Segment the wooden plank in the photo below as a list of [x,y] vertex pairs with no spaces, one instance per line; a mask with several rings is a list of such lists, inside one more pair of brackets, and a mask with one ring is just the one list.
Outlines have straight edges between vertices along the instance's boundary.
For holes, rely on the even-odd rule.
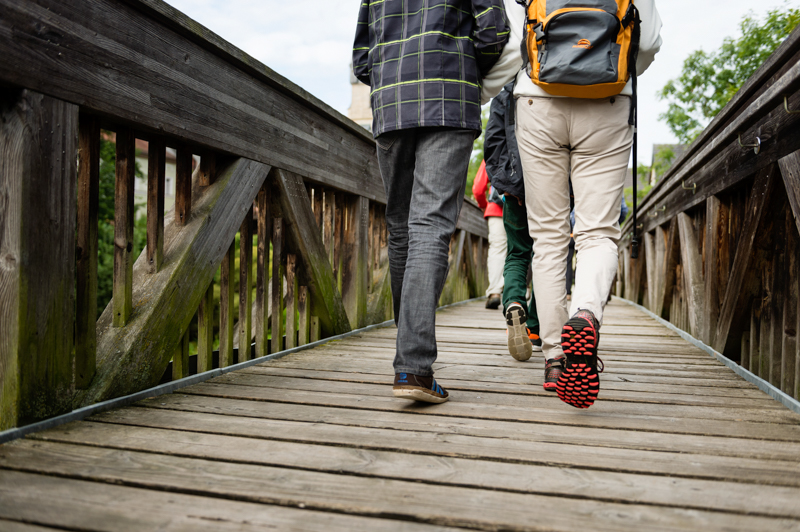
[[800,149],[780,159],[778,163],[789,202],[798,231],[800,231]]
[[368,256],[368,244],[369,200],[362,196],[353,196],[347,203],[347,219],[343,242],[344,247],[343,254],[342,301],[352,330],[366,325],[369,265]]
[[298,293],[298,345],[301,346],[309,343],[310,323],[310,308],[308,290],[307,286],[300,286]]
[[768,302],[769,344],[768,368],[765,378],[772,384],[779,388],[781,387],[782,349],[782,343],[784,331],[782,314],[784,307],[783,301],[786,288],[784,279],[785,257],[785,250],[776,251],[772,259],[770,280],[771,284]]
[[175,218],[175,222],[180,225],[184,225],[188,222],[191,215],[192,203],[192,167],[193,159],[191,151],[187,146],[181,144],[176,151],[176,188],[174,210]]
[[252,270],[252,229],[253,209],[252,204],[241,224],[239,233],[240,237],[239,256],[240,261],[239,274],[239,336],[238,340],[239,356],[239,363],[252,358],[251,346],[252,330],[251,318],[252,312],[251,274]]
[[256,309],[255,326],[255,357],[260,358],[268,354],[269,345],[269,289],[269,264],[271,225],[269,186],[269,178],[263,184],[257,198],[257,237],[256,298],[255,305]]
[[160,271],[163,261],[164,241],[165,177],[165,151],[166,147],[163,138],[158,137],[150,140],[148,148],[147,218],[147,245],[146,249],[150,273],[156,273]]
[[100,126],[99,118],[91,116],[82,116],[80,120],[79,135],[79,151],[77,213],[77,265],[76,315],[75,348],[75,387],[80,388],[87,388],[96,374],[97,344],[96,324],[98,311],[97,298],[98,223],[99,194]]
[[341,294],[342,288],[342,257],[345,211],[346,211],[345,202],[345,194],[337,192],[334,197],[335,207],[334,233],[333,238],[333,256],[332,269],[337,288]]
[[719,352],[724,352],[730,328],[737,310],[740,292],[743,286],[752,254],[756,232],[764,215],[765,207],[769,202],[775,181],[776,165],[772,164],[757,175],[751,191],[743,224],[727,288],[721,305],[718,324],[713,347]]
[[283,349],[283,343],[282,339],[283,333],[282,319],[283,309],[283,275],[282,258],[284,254],[284,235],[283,218],[273,218],[272,253],[271,294],[272,298],[271,305],[272,324],[271,322],[271,353],[277,353]]
[[221,265],[220,276],[220,324],[219,365],[221,369],[234,364],[233,353],[234,327],[234,286],[233,282],[235,269],[235,242],[231,242],[230,246],[227,251]]
[[203,187],[210,186],[214,181],[216,174],[216,153],[210,150],[204,150],[201,156],[199,174],[199,185]]
[[321,328],[321,323],[319,317],[311,313],[310,322],[310,330],[309,334],[310,342],[314,342],[318,341],[322,339]]
[[0,96],[0,203],[0,359],[0,431],[68,412],[72,407],[75,327],[76,196],[77,192],[78,107],[27,90],[3,92]]
[[722,205],[717,196],[711,196],[706,200],[705,233],[704,247],[705,251],[704,277],[703,281],[705,288],[702,310],[704,316],[701,340],[708,345],[714,343],[720,307],[719,293],[720,247],[722,242],[726,239],[727,227],[723,227],[722,222],[725,218]]
[[286,326],[285,324],[286,337],[285,348],[289,349],[297,346],[297,327],[296,316],[298,304],[297,297],[297,278],[296,273],[297,265],[296,256],[293,254],[287,254],[286,269],[286,281],[287,285],[286,298]]
[[705,320],[703,304],[704,288],[702,274],[702,259],[700,255],[698,245],[693,226],[692,220],[686,213],[681,213],[677,216],[681,251],[681,262],[684,275],[689,313],[689,321],[691,334],[696,337],[701,337]]
[[327,189],[324,194],[324,205],[323,203],[324,214],[322,238],[328,257],[329,262],[333,265],[334,261],[334,231],[335,227],[334,222],[336,211],[335,191]]
[[[236,500],[293,506],[308,505],[314,508],[351,514],[376,515],[391,513],[406,520],[418,520],[436,524],[482,529],[525,529],[530,522],[532,507],[544,508],[559,503],[562,498],[531,493],[516,493],[438,485],[435,499],[419,487],[419,483],[403,480],[348,476],[314,471],[293,470],[290,476],[282,467],[229,463],[129,451],[116,451],[44,442],[23,441],[10,445],[0,462],[7,463],[12,459],[24,465],[25,470],[75,478],[105,479],[112,476],[134,485],[147,485],[161,490],[186,491]],[[591,526],[595,530],[641,530],[654,522],[672,528],[683,527],[686,518],[684,509],[661,506],[581,499],[581,513],[549,513],[549,526],[557,529],[579,531]],[[701,525],[704,530],[771,529],[781,523],[778,519],[695,509],[692,513],[692,525]],[[196,483],[191,472],[199,469],[221,479],[218,483]]]
[[187,377],[189,374],[189,347],[190,341],[188,328],[183,335],[176,351],[174,352],[172,364],[172,379],[176,380]]
[[123,327],[130,321],[132,314],[133,258],[133,245],[135,217],[134,203],[135,173],[136,164],[135,157],[135,139],[131,128],[118,128],[116,135],[116,164],[114,242],[113,296],[112,301],[114,313],[113,326]]
[[646,276],[648,289],[647,294],[648,296],[646,300],[645,305],[648,309],[654,312],[655,310],[657,287],[656,273],[657,265],[655,238],[653,234],[649,233],[644,233],[644,254],[646,258]]
[[215,303],[214,296],[214,283],[212,282],[209,286],[204,297],[201,301],[198,311],[198,339],[197,370],[198,373],[209,371],[213,369],[214,318]]
[[[274,170],[273,174],[282,212],[287,221],[287,228],[290,233],[293,247],[302,262],[312,301],[313,312],[321,321],[323,329],[333,334],[340,334],[352,330],[344,302],[337,287],[337,281],[330,264],[321,236],[319,228],[315,223],[314,214],[311,210],[311,201],[305,191],[302,179],[295,174],[281,170]],[[336,211],[335,224],[340,225],[343,211]],[[334,252],[337,253],[342,241],[335,238]],[[335,198],[340,198],[338,193]]]

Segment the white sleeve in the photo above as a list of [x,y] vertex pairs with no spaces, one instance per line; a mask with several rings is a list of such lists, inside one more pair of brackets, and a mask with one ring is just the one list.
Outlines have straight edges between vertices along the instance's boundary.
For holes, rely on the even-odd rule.
[[526,15],[524,7],[520,5],[514,0],[503,0],[510,31],[509,39],[503,50],[499,59],[482,81],[481,105],[486,104],[502,90],[503,86],[512,81],[522,67],[522,60],[520,48],[524,23]]
[[662,44],[660,33],[662,25],[662,21],[655,5],[655,0],[635,0],[635,4],[639,11],[641,19],[641,28],[640,47],[638,57],[636,64],[637,71],[637,75],[641,75],[652,63]]

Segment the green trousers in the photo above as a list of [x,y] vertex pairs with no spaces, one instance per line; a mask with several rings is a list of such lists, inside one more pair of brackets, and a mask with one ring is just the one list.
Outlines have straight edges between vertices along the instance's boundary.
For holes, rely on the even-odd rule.
[[[504,283],[503,298],[504,314],[509,304],[516,302],[525,305],[528,285],[527,275],[533,256],[533,241],[529,233],[526,206],[518,204],[515,198],[509,197],[503,207],[503,220],[507,238],[507,251],[504,269]],[[539,324],[535,296],[532,292],[528,315],[527,326],[532,333],[539,334]]]

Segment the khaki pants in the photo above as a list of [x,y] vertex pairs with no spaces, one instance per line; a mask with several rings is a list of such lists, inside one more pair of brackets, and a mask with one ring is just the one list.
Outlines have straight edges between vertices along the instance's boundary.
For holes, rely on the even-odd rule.
[[506,232],[503,223],[503,217],[492,216],[487,218],[488,227],[489,245],[487,263],[489,285],[486,291],[485,295],[497,294],[502,296],[504,285],[504,276],[503,272],[506,258],[507,249]]
[[[533,281],[545,357],[549,359],[561,354],[561,328],[570,316],[580,309],[589,309],[601,322],[604,305],[617,269],[618,254],[620,202],[628,165],[633,129],[628,124],[631,99],[625,95],[599,100],[564,98],[518,98],[517,103],[517,136],[524,176],[529,228],[534,242]],[[568,313],[565,285],[570,228],[569,217],[569,179],[570,169],[575,201],[575,222],[574,235],[577,254],[577,272],[571,307]]]

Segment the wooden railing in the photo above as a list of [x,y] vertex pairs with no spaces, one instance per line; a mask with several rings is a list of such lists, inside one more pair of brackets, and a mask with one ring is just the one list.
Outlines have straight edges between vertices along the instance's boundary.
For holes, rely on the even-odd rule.
[[639,260],[630,258],[631,219],[624,226],[616,294],[643,305],[794,398],[800,397],[800,353],[797,340],[800,268],[800,235],[800,93],[800,28],[781,45],[642,201],[638,223],[643,243]]
[[[178,378],[272,353],[392,318],[386,247],[385,196],[371,134],[160,0],[0,1],[0,113],[0,217],[2,221],[0,284],[0,430],[150,387],[165,378]],[[441,301],[445,304],[481,294],[486,285],[485,258],[486,225],[476,204],[465,201],[451,247],[451,268]],[[116,139],[113,299],[97,320],[98,184],[101,131],[113,132]],[[138,258],[133,256],[135,139],[148,140],[147,197],[147,246]],[[164,214],[165,147],[176,149],[175,206]],[[193,157],[201,162],[193,173]]]

